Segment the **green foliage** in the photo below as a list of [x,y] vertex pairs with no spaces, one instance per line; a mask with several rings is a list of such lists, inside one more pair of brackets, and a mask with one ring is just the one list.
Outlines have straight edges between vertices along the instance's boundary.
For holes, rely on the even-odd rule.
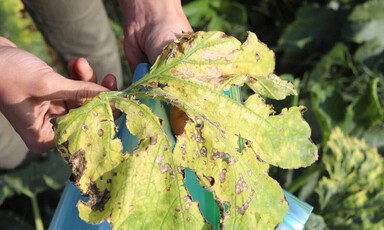
[[355,138],[345,136],[338,127],[332,131],[327,145],[327,149],[324,154],[323,160],[328,176],[322,178],[316,190],[319,196],[321,213],[330,229],[382,229],[384,222],[384,192],[383,188],[384,184],[384,161],[375,148],[370,148],[363,142]]
[[[281,99],[296,93],[291,84],[273,75],[274,65],[274,53],[251,32],[243,44],[236,39],[219,32],[199,32],[192,34],[186,34],[166,47],[146,76],[122,92],[103,93],[83,106],[58,119],[55,129],[56,141],[59,150],[72,166],[72,174],[75,184],[82,193],[90,197],[89,201],[78,205],[81,218],[88,222],[97,223],[107,219],[113,228],[117,229],[140,225],[144,228],[172,228],[199,229],[205,227],[205,221],[199,211],[197,203],[190,200],[188,191],[183,187],[186,168],[195,172],[200,184],[213,193],[221,213],[220,225],[225,228],[246,229],[252,227],[259,229],[274,228],[282,221],[287,212],[288,207],[279,184],[268,175],[269,164],[283,168],[307,167],[317,159],[317,147],[309,140],[310,128],[302,118],[303,107],[284,108],[280,115],[275,115],[271,106],[267,105],[261,96]],[[171,144],[159,120],[147,106],[136,101],[141,98],[153,98],[162,100],[178,107],[186,112],[189,118],[183,134],[179,135],[173,151]],[[127,129],[140,140],[139,146],[130,154],[122,154],[122,143],[116,136],[111,105],[127,115]],[[256,91],[243,105],[225,96],[223,91],[234,85],[239,87],[245,84]]]
[[384,9],[384,1],[374,0],[372,1],[368,1],[360,5],[356,6],[348,16],[348,24],[345,29],[344,34],[345,39],[361,44],[356,51],[354,57],[356,60],[366,65],[370,68],[374,69],[384,70],[383,60],[384,56],[384,39],[381,32],[384,30],[384,18],[382,13]]
[[69,175],[69,171],[67,166],[64,162],[60,157],[56,155],[52,155],[46,160],[42,162],[34,162],[26,167],[0,176],[0,180],[4,190],[2,191],[8,191],[3,194],[9,194],[14,193],[21,194],[25,195],[29,197],[35,196],[48,188],[54,189],[58,189],[62,187],[67,179]]
[[320,216],[312,213],[309,218],[304,227],[304,230],[326,230],[327,228],[326,223],[325,225],[324,219]]
[[[317,116],[323,131],[324,141],[326,141],[331,129],[336,126],[340,126],[344,132],[360,137],[368,130],[376,125],[380,124],[384,118],[384,113],[382,103],[379,99],[378,86],[380,78],[373,76],[367,79],[361,79],[360,76],[355,76],[356,82],[344,82],[342,76],[342,72],[349,72],[348,51],[344,44],[338,43],[330,52],[324,55],[311,74],[309,86],[312,102],[312,107]],[[345,88],[346,90],[340,92],[339,88]],[[337,66],[341,66],[344,70],[337,68]],[[358,81],[361,85],[356,85]]]
[[[60,156],[56,155],[53,155],[41,162],[34,162],[23,168],[4,174],[0,175],[0,205],[7,198],[11,197],[17,194],[21,194],[30,198],[31,200],[36,229],[43,229],[43,224],[37,200],[37,195],[42,192],[48,189],[60,189],[66,182],[70,172],[69,173],[68,167]],[[15,218],[13,227],[16,226],[24,226],[27,230],[27,224],[15,217],[13,213],[8,211],[4,211],[4,215],[0,220],[1,225],[2,223],[10,221],[9,218]]]
[[235,1],[227,0],[196,0],[198,1],[193,1],[183,7],[185,13],[193,26],[200,28],[201,30],[216,31],[223,31],[236,37],[245,37],[245,32],[248,28],[247,23],[248,18],[247,17],[246,7],[240,3]]

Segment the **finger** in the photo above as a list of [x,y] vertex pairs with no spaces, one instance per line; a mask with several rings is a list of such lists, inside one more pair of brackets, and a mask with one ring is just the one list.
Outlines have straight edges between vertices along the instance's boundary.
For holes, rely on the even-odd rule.
[[68,111],[66,104],[62,101],[51,101],[50,104],[48,112],[47,112],[50,118],[55,118],[66,114]]
[[117,89],[117,81],[115,76],[111,74],[109,74],[105,76],[101,84],[102,86],[107,88],[113,91],[116,91]]
[[67,67],[68,70],[70,75],[70,78],[74,80],[78,80],[78,78],[74,69],[75,62],[77,61],[77,58],[72,58],[68,60]]
[[17,48],[17,46],[11,41],[5,38],[0,36],[0,46],[7,46]]
[[73,68],[78,80],[92,82],[96,83],[97,81],[96,75],[86,59],[82,57],[79,57],[75,62]]
[[82,104],[86,100],[92,98],[98,94],[102,92],[109,91],[109,89],[92,82],[78,81],[68,79],[52,71],[52,72],[46,75],[41,77],[41,79],[36,87],[39,89],[34,96],[35,96],[43,100],[50,100],[48,101],[57,100],[72,100],[78,104]]

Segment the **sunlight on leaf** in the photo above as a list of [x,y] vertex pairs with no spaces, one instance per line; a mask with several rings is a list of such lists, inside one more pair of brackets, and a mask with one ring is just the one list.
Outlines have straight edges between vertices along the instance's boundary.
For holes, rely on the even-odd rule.
[[[166,47],[146,76],[121,92],[110,92],[101,94],[78,109],[73,110],[67,115],[57,119],[55,142],[59,150],[72,166],[72,181],[89,200],[78,205],[81,218],[90,223],[99,223],[106,219],[114,229],[144,228],[151,229],[202,229],[207,227],[206,221],[184,185],[186,169],[195,173],[201,186],[211,192],[220,209],[220,227],[242,229],[253,227],[259,229],[274,228],[282,221],[289,208],[279,184],[268,175],[269,164],[284,168],[309,167],[317,158],[317,148],[310,140],[310,128],[302,118],[303,106],[284,108],[281,113],[275,115],[272,107],[266,104],[263,97],[281,99],[297,93],[291,84],[282,80],[273,74],[275,62],[273,52],[252,33],[243,44],[236,39],[221,32],[199,32],[191,34],[186,34]],[[189,118],[183,134],[178,136],[174,149],[169,138],[164,132],[163,121],[154,115],[151,109],[137,100],[144,98],[152,98],[164,101],[185,111]],[[123,153],[122,143],[116,135],[118,127],[114,124],[113,109],[119,110],[127,116],[126,127],[139,141],[137,148],[128,153]],[[232,86],[242,86],[247,83],[256,92],[242,105],[222,93]]]

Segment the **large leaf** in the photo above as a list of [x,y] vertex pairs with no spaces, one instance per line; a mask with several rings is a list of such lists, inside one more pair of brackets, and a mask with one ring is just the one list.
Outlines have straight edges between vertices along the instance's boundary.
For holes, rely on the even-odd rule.
[[[72,178],[83,194],[91,198],[85,203],[80,203],[79,208],[81,218],[88,222],[97,223],[107,219],[113,228],[120,229],[136,228],[191,229],[200,229],[206,226],[196,202],[192,202],[189,192],[184,186],[186,169],[195,172],[201,185],[214,194],[215,201],[219,204],[221,215],[220,225],[229,228],[248,228],[255,227],[259,229],[274,228],[282,221],[288,209],[282,190],[276,181],[268,176],[268,164],[286,168],[306,167],[317,159],[316,146],[309,140],[310,128],[302,118],[303,107],[284,108],[280,115],[275,115],[272,107],[266,104],[262,96],[280,99],[295,93],[292,85],[274,75],[274,54],[251,33],[243,45],[236,39],[219,32],[198,32],[193,34],[186,34],[167,46],[147,75],[123,92],[112,92],[101,94],[80,108],[57,120],[55,130],[58,149],[72,166]],[[173,152],[171,143],[163,129],[161,120],[155,116],[147,106],[136,101],[140,98],[153,98],[163,100],[184,110],[190,118],[183,134],[179,136]],[[122,154],[123,145],[117,136],[111,105],[127,115],[126,127],[139,141],[138,147],[130,153]],[[233,86],[241,86],[247,84],[256,91],[243,105],[225,96],[222,92]]]
[[335,128],[332,132],[329,140],[327,144],[327,150],[324,155],[323,162],[329,176],[322,178],[316,190],[319,196],[321,212],[329,228],[334,229],[381,229],[384,223],[384,209],[382,205],[384,194],[383,190],[384,180],[384,161],[375,148],[368,147],[363,141],[344,135],[339,128]]

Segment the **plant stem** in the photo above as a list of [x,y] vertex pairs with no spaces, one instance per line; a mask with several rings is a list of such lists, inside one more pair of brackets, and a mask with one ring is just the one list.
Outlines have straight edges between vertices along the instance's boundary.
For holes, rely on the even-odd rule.
[[32,204],[33,213],[34,217],[36,230],[44,230],[44,228],[40,213],[39,207],[36,195],[35,195],[30,196],[30,197]]

